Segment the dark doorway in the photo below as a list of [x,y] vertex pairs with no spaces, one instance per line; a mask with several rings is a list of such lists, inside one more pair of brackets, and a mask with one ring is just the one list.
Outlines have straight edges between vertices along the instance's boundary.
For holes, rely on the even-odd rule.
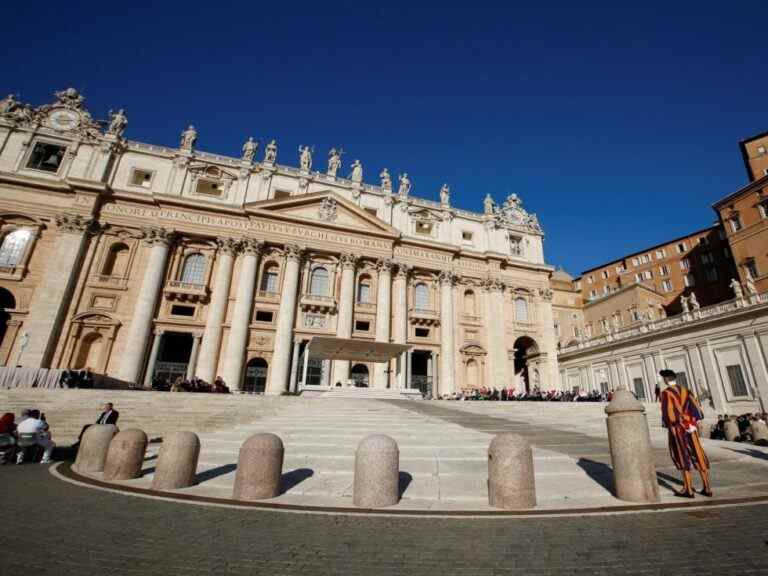
[[408,387],[418,389],[426,397],[431,397],[433,393],[433,374],[430,374],[429,365],[432,358],[432,352],[423,350],[414,350],[411,355],[411,381]]
[[11,292],[4,288],[0,288],[0,346],[2,346],[7,330],[9,322],[11,318],[9,310],[15,310],[16,306],[15,298]]
[[529,365],[531,359],[539,354],[538,346],[534,340],[526,336],[517,339],[514,344],[514,370],[516,378],[516,387],[519,387],[527,393],[532,392],[534,387],[540,384],[538,381],[532,382],[531,376],[532,376]]
[[268,370],[268,362],[262,358],[253,358],[247,363],[243,386],[243,392],[250,393],[265,393]]
[[354,383],[355,387],[369,387],[369,372],[367,366],[363,364],[355,364],[351,369],[350,376]]
[[161,335],[161,341],[157,361],[154,367],[154,376],[162,379],[172,384],[177,378],[185,378],[188,365],[190,360],[193,341],[192,333],[167,332]]

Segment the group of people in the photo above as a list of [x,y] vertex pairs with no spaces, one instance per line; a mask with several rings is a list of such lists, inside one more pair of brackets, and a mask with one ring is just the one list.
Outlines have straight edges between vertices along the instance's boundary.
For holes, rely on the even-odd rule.
[[738,427],[739,435],[732,441],[741,442],[753,442],[757,445],[762,446],[768,446],[768,441],[763,438],[756,438],[753,429],[753,424],[759,422],[768,423],[768,413],[748,413],[738,416],[729,415],[727,414],[719,415],[716,423],[711,426],[710,433],[710,438],[714,440],[726,440],[725,425],[726,421],[735,421]]
[[[42,451],[40,458],[40,464],[46,464],[51,462],[53,451],[56,446],[52,439],[52,433],[44,413],[37,409],[23,409],[17,421],[14,413],[6,412],[0,419],[0,464],[7,464],[15,461],[18,464],[22,464],[28,456],[31,449]],[[119,416],[112,403],[106,403],[102,412],[96,420],[94,424],[116,424]],[[84,433],[90,425],[86,425],[82,428],[78,441],[73,447],[77,448]],[[31,459],[36,461],[36,455],[32,454]]]
[[442,400],[497,401],[541,401],[564,402],[601,402],[610,401],[610,393],[604,394],[596,391],[584,392],[562,391],[558,390],[542,391],[536,386],[530,391],[518,391],[513,387],[500,389],[494,388],[480,387],[442,396]]
[[50,462],[55,443],[51,440],[51,432],[45,416],[39,409],[24,409],[17,421],[13,413],[5,413],[0,419],[0,463],[9,463],[15,460],[17,464],[23,463],[28,448],[38,447],[43,450],[41,463],[45,464]]
[[75,388],[90,389],[94,388],[95,379],[93,374],[89,369],[79,370],[65,370],[61,373],[60,384],[65,388]]
[[189,379],[178,377],[172,382],[157,375],[152,380],[152,389],[160,391],[181,392],[221,393],[228,394],[230,390],[221,377],[217,377],[213,383],[209,383],[202,379],[194,377]]

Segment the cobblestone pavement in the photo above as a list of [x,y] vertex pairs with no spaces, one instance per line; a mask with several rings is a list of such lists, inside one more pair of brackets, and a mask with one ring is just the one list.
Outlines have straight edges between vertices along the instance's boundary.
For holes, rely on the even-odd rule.
[[297,574],[328,575],[512,574],[671,575],[768,574],[768,504],[700,511],[668,512],[581,517],[510,519],[453,519],[310,515],[208,507],[140,498],[71,485],[51,476],[44,465],[0,466],[0,504],[4,521],[1,526],[0,575],[32,574],[75,575],[155,575],[238,574],[279,576]]

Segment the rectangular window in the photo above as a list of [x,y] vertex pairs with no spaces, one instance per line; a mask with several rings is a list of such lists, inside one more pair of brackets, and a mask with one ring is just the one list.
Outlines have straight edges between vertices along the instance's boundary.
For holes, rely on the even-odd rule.
[[649,280],[653,278],[653,274],[651,270],[647,270],[643,272],[642,275],[645,280]]
[[595,291],[594,289],[590,291],[590,298],[592,299],[596,298],[597,294],[596,289]]
[[199,180],[196,189],[196,193],[211,196],[215,196],[220,197],[224,192],[225,187],[223,183],[206,180]]
[[689,259],[685,258],[680,260],[680,266],[681,270],[686,271],[690,269],[690,263]]
[[655,254],[657,260],[659,259],[663,259],[665,256],[665,252],[662,248],[661,250],[657,250]]
[[708,245],[709,242],[707,237],[701,237],[698,239],[699,245],[703,246]]
[[257,322],[272,323],[274,315],[273,311],[256,310],[255,317],[255,321]]
[[732,393],[734,397],[744,397],[748,396],[748,392],[747,385],[743,376],[741,365],[731,365],[726,367],[726,369],[731,387]]
[[727,235],[724,229],[723,228],[719,228],[718,231],[718,236],[720,240],[725,240],[727,236]]
[[673,289],[673,285],[671,281],[669,280],[663,280],[662,285],[662,291],[665,292],[671,292]]
[[751,258],[745,262],[745,267],[746,269],[752,277],[754,279],[759,277],[759,275],[755,259]]
[[694,287],[695,285],[695,278],[693,274],[689,273],[684,275],[684,283],[685,287]]
[[707,267],[709,268],[705,268],[705,277],[708,283],[709,282],[716,282],[718,279],[718,273],[717,268],[711,267]]
[[632,261],[632,265],[636,267],[639,265],[639,262],[637,258],[633,258]]
[[729,219],[730,224],[731,226],[732,232],[737,232],[741,230],[742,229],[742,225],[739,214],[733,214]]
[[277,199],[282,199],[287,198],[291,196],[291,192],[284,190],[276,190],[274,194],[274,198]]
[[763,219],[768,218],[768,198],[763,198],[759,200],[759,202],[758,206],[760,214]]
[[667,265],[663,265],[659,267],[660,274],[663,276],[668,276],[669,274],[669,268]]
[[603,270],[601,274],[603,279],[608,279],[609,277],[609,271],[607,270]]
[[621,266],[617,266],[615,269],[615,273],[618,275],[620,275],[624,273],[625,271],[625,269]]
[[171,315],[175,316],[192,317],[195,315],[195,306],[176,305],[171,306]]
[[472,232],[468,231],[462,231],[462,241],[466,243],[472,243],[473,239],[473,235]]
[[63,160],[66,150],[65,146],[42,142],[37,142],[34,147],[27,163],[27,168],[53,173],[57,173]]
[[416,222],[415,229],[416,233],[420,235],[430,236],[432,232],[432,224],[427,222]]
[[131,174],[129,182],[131,186],[136,186],[145,188],[150,189],[153,175],[153,172],[151,171],[139,169],[134,169]]
[[678,243],[677,245],[677,249],[678,253],[684,253],[687,249],[687,247],[685,242],[681,243]]
[[642,378],[633,378],[633,382],[636,399],[642,400],[646,398],[643,380]]
[[700,259],[702,263],[703,264],[707,265],[715,263],[714,262],[714,258],[711,252],[705,252],[700,254]]
[[590,276],[587,277],[587,280],[588,284],[593,284],[594,282],[594,277],[590,275]]
[[640,283],[642,281],[642,277],[641,275],[636,273],[634,276],[635,280],[636,283]]
[[430,331],[428,328],[415,328],[415,336],[421,338],[425,338],[429,337]]
[[370,330],[371,325],[370,321],[356,320],[355,323],[355,331],[364,332],[369,332]]

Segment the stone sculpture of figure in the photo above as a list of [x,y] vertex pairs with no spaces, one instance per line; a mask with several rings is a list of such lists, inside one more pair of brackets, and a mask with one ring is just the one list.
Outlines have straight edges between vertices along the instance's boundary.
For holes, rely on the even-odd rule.
[[311,170],[312,162],[312,153],[309,146],[302,146],[300,145],[298,149],[300,154],[299,159],[299,163],[301,171],[305,172],[309,172]]
[[484,215],[492,215],[494,208],[494,200],[488,192],[484,200]]
[[746,272],[745,283],[746,290],[748,295],[752,296],[757,294],[757,291],[754,280],[750,271],[747,268]]
[[258,143],[254,141],[252,137],[250,137],[244,144],[242,148],[242,160],[249,163],[253,161],[255,155],[258,147]]
[[350,176],[350,180],[356,183],[361,183],[363,178],[363,169],[362,165],[358,159],[355,159],[351,166],[352,170]]
[[700,305],[695,294],[696,293],[691,293],[689,300],[690,302],[691,308],[692,308],[694,312],[700,310]]
[[380,174],[381,184],[381,188],[390,193],[392,189],[392,184],[391,177],[389,173],[387,168],[384,168]]
[[680,298],[682,309],[684,314],[688,314],[690,311],[689,304],[689,300],[686,296],[681,296],[681,300]]
[[330,177],[335,177],[338,171],[341,166],[341,154],[344,152],[340,149],[332,148],[329,153],[327,173]]
[[273,138],[267,145],[265,149],[265,153],[264,162],[268,164],[273,164],[276,162],[277,154],[277,146],[276,142]]
[[19,106],[19,102],[15,100],[15,96],[12,94],[10,94],[4,98],[0,102],[0,115],[9,114],[13,112],[15,108]]
[[181,149],[186,150],[192,150],[197,140],[197,132],[193,125],[190,125],[187,129],[182,132],[181,139]]
[[443,184],[440,190],[440,202],[442,206],[449,206],[450,202],[450,189],[447,184]]
[[734,296],[736,300],[743,300],[743,291],[741,286],[739,282],[733,277],[729,285],[732,290],[733,290]]
[[405,174],[399,175],[399,184],[398,195],[403,198],[407,198],[411,189],[411,183],[406,172]]
[[121,137],[127,125],[128,121],[123,108],[114,113],[110,112],[110,123],[106,133]]

